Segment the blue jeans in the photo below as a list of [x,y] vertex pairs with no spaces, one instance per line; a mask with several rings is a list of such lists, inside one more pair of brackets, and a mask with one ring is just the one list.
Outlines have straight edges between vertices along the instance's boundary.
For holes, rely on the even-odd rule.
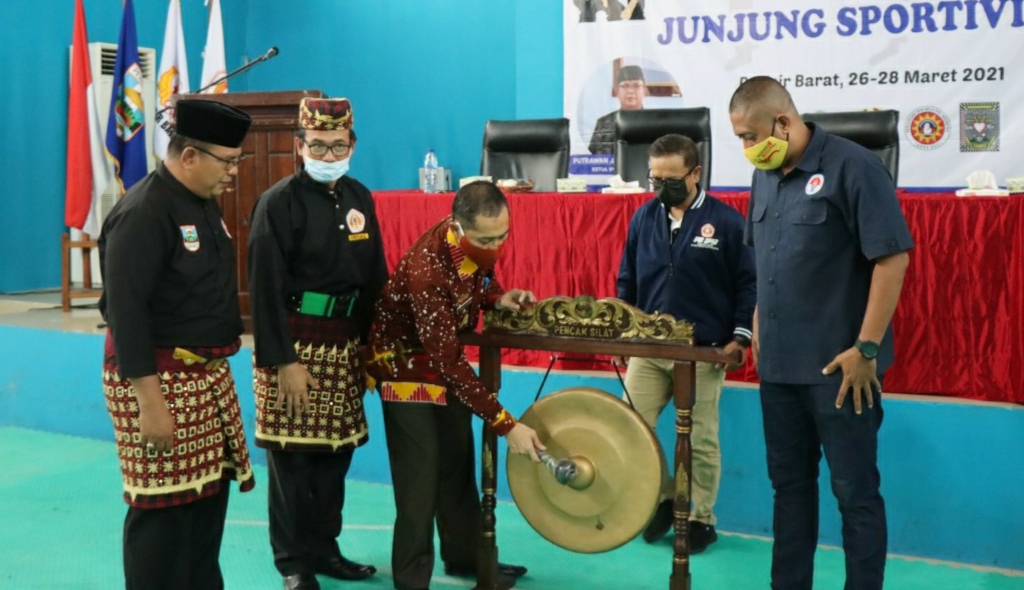
[[812,588],[814,557],[818,539],[819,517],[819,465],[823,449],[831,474],[831,486],[842,516],[842,533],[846,564],[846,590],[880,590],[883,584],[887,543],[887,529],[884,501],[879,491],[880,477],[877,465],[877,433],[883,418],[880,393],[876,392],[874,408],[868,409],[865,401],[862,415],[855,415],[851,398],[847,397],[841,409],[834,407],[839,383],[822,385],[799,385],[762,382],[760,388],[769,475],[774,491],[774,536],[772,575],[772,590],[808,590]]

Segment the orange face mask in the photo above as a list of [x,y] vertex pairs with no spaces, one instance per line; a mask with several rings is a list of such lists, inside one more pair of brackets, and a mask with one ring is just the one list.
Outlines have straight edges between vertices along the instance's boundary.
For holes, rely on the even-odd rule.
[[466,255],[483,270],[486,271],[494,267],[501,255],[505,245],[504,242],[496,248],[484,248],[475,245],[470,242],[460,224],[455,222],[455,226],[458,230],[461,236],[459,242],[460,247]]

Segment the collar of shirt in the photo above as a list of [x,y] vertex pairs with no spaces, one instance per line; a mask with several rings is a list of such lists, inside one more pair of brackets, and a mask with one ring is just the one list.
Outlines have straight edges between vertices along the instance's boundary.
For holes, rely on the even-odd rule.
[[342,180],[340,177],[332,190],[328,185],[313,180],[304,169],[296,175],[302,185],[320,195],[334,200],[340,197],[342,184]]
[[[795,168],[807,172],[815,172],[821,169],[821,162],[825,140],[827,132],[817,127],[814,123],[806,122],[807,127],[811,130],[812,134],[807,146],[801,158],[797,163]],[[781,168],[777,170],[778,174],[782,175]]]
[[478,269],[478,265],[471,260],[464,252],[459,245],[459,241],[453,229],[450,226],[447,231],[446,240],[451,256],[461,280],[465,280],[474,274]]
[[198,203],[202,204],[212,199],[204,199],[194,193],[187,187],[161,162],[157,167],[156,172],[157,176],[163,181],[167,183],[176,194],[188,195]]

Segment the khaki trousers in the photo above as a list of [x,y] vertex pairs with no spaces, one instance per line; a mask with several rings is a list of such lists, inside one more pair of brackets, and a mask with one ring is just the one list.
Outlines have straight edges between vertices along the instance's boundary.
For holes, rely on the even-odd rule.
[[[717,498],[721,474],[721,454],[719,442],[719,400],[726,373],[712,363],[698,362],[696,366],[696,382],[695,401],[693,410],[691,494],[693,504],[690,519],[711,525],[717,524],[713,509]],[[624,396],[653,430],[663,409],[673,400],[673,361],[664,359],[630,358],[625,377],[625,384],[629,394]],[[674,485],[667,465],[663,464],[663,476],[662,499],[672,498],[674,494]],[[673,449],[669,449],[665,454],[666,460],[674,463]]]

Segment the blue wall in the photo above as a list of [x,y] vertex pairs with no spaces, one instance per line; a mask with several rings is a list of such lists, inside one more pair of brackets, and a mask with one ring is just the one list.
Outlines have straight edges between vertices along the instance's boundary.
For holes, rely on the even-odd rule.
[[[1017,454],[1024,446],[1024,408],[970,403],[939,403],[903,398],[886,400],[886,415],[880,443],[880,466],[890,522],[889,552],[1013,569],[1024,570],[1020,541],[1024,528],[1024,513],[1019,496],[1024,487],[1024,469]],[[0,426],[18,426],[112,441],[112,427],[106,411],[99,379],[103,337],[0,326]],[[757,389],[727,386],[721,398],[721,438],[724,466],[717,512],[721,530],[770,536],[772,491],[768,483]],[[387,483],[390,479],[380,406],[376,397],[367,397],[371,441],[357,452],[350,478]],[[543,374],[533,371],[506,371],[502,377],[505,404],[518,416],[531,403]],[[246,425],[253,425],[251,350],[242,349],[233,363]],[[822,477],[821,543],[840,545],[840,522],[825,470]],[[545,387],[545,394],[568,386],[591,386],[617,392],[616,379],[554,374]],[[667,411],[658,426],[659,437],[671,450],[673,443],[672,413]],[[500,465],[500,497],[509,499],[502,458]],[[254,449],[255,460],[265,462],[262,451]]]
[[353,101],[359,144],[353,162],[352,175],[375,189],[416,187],[417,170],[431,146],[437,152],[441,165],[453,168],[453,179],[479,173],[483,127],[487,119],[559,117],[562,111],[562,40],[560,4],[549,0],[502,0],[486,2],[439,0],[429,3],[411,3],[406,0],[381,0],[357,3],[310,0],[287,3],[271,0],[254,0],[249,3],[251,20],[245,43],[254,53],[272,45],[280,47],[280,55],[251,75],[250,90],[319,89],[333,97],[346,96]]
[[[416,185],[416,170],[428,148],[437,150],[442,165],[453,168],[455,178],[478,173],[483,126],[487,119],[559,117],[562,110],[562,40],[560,3],[547,0],[496,0],[491,2],[380,0],[356,3],[327,0],[222,0],[227,66],[230,71],[276,44],[281,55],[230,82],[232,92],[321,89],[333,97],[348,96],[354,101],[360,141],[352,174],[374,189],[411,187]],[[60,280],[59,234],[63,231],[68,73],[68,55],[74,16],[72,0],[40,0],[36,2],[5,2],[0,34],[8,49],[0,58],[8,87],[0,97],[0,156],[5,172],[4,214],[0,216],[0,252],[19,253],[0,266],[0,293],[58,287]],[[181,0],[192,88],[198,88],[208,16],[202,0]],[[117,43],[123,0],[84,0],[90,40]],[[139,45],[161,51],[168,1],[135,0]]]

